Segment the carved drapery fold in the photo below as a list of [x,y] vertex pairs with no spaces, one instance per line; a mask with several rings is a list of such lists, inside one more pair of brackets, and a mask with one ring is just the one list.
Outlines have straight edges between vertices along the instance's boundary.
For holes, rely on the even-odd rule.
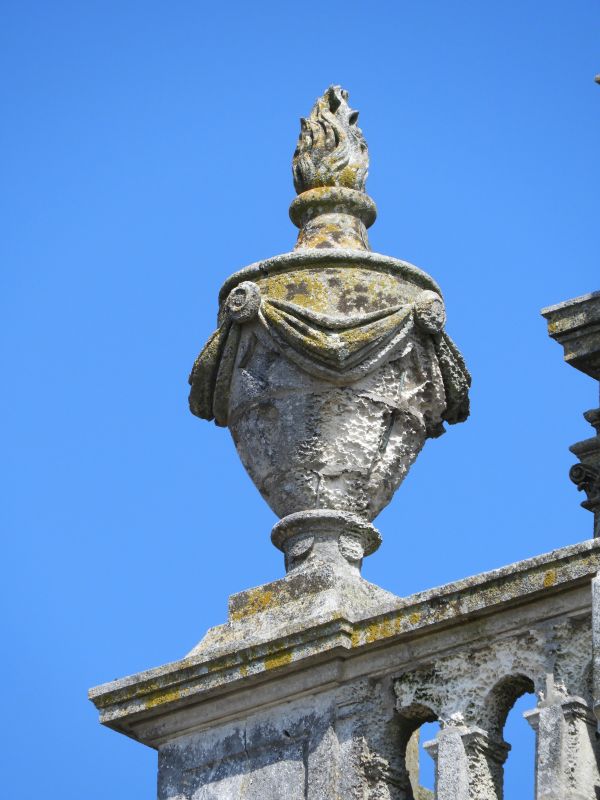
[[451,340],[443,331],[444,316],[441,298],[433,292],[426,291],[413,303],[394,306],[370,313],[345,316],[319,313],[293,303],[262,296],[256,284],[246,281],[232,291],[226,301],[219,328],[210,338],[195,363],[190,378],[190,408],[195,415],[205,419],[214,419],[218,425],[227,425],[229,388],[237,356],[241,325],[256,320],[280,354],[313,376],[337,385],[351,384],[387,362],[402,357],[414,336],[430,337],[442,376],[446,398],[446,410],[442,418],[451,424],[465,420],[468,414],[468,390],[470,378],[460,354]]

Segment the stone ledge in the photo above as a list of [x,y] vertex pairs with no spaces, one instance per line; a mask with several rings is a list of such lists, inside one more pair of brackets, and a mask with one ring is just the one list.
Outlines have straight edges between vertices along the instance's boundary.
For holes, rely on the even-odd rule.
[[542,316],[548,321],[548,335],[563,346],[565,361],[581,371],[600,381],[600,292],[594,292],[542,309]]
[[591,540],[405,598],[398,598],[396,607],[383,613],[355,620],[338,617],[247,647],[239,648],[239,642],[230,641],[230,652],[205,650],[194,656],[90,689],[89,697],[99,710],[102,723],[137,739],[132,724],[214,698],[276,676],[299,673],[310,664],[349,658],[375,647],[407,641],[442,628],[450,628],[519,604],[526,604],[588,583],[600,567],[600,540]]

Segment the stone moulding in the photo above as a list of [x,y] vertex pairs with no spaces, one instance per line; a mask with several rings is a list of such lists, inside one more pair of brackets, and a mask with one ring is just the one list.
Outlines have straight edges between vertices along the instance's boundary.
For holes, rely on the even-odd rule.
[[565,361],[579,370],[600,381],[600,290],[542,309],[542,316],[548,321],[548,335],[563,346]]
[[[475,638],[485,635],[481,626],[486,618],[492,624],[503,612],[510,610],[510,626],[525,624],[529,614],[540,615],[545,604],[560,603],[560,597],[588,585],[600,567],[600,542],[592,540],[405,598],[398,598],[381,613],[354,619],[349,611],[318,620],[312,626],[295,616],[295,598],[293,592],[281,598],[277,582],[231,597],[228,630],[208,648],[182,660],[91,689],[90,698],[99,710],[102,723],[154,747],[175,733],[166,719],[189,707],[191,729],[209,723],[200,710],[203,703],[225,703],[229,693],[253,689],[245,702],[249,702],[261,683],[287,678],[291,696],[346,681],[354,673],[349,661],[357,660],[356,670],[374,671],[372,656],[361,662],[369,652],[401,647],[406,655],[413,652],[422,638],[450,631],[453,637],[479,620],[473,631]],[[287,621],[287,629],[275,638],[268,637],[276,616]],[[240,639],[240,629],[258,632],[257,639]],[[270,617],[266,627],[261,626],[261,615]],[[282,689],[281,702],[288,696],[288,689]],[[256,700],[260,705],[265,700],[256,693]]]

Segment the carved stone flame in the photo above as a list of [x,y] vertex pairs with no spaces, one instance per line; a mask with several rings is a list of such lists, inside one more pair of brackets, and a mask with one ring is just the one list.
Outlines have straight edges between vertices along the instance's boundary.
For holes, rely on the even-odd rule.
[[367,145],[361,130],[357,125],[359,112],[350,108],[347,102],[349,93],[338,86],[331,86],[316,102],[308,118],[301,118],[301,130],[297,146],[293,157],[293,175],[295,188],[298,194],[319,187],[343,187],[364,192],[368,172],[369,162]]

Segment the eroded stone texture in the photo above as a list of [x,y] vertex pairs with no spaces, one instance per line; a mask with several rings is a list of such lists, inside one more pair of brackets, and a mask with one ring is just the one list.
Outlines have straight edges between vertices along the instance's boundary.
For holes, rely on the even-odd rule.
[[291,360],[283,358],[259,328],[248,325],[241,336],[238,359],[245,367],[234,370],[229,405],[229,425],[241,459],[265,499],[276,513],[281,516],[308,509],[320,508],[351,511],[371,521],[387,504],[429,435],[436,432],[446,404],[439,368],[430,342],[414,339],[402,348],[401,356],[348,386],[336,386],[295,367]]

